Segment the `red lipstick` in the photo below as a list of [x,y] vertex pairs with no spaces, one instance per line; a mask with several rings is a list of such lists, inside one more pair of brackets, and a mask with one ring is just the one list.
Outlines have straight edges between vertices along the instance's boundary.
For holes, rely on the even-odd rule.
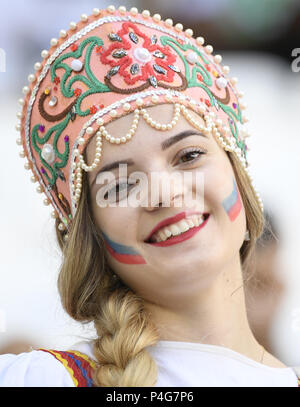
[[163,227],[167,226],[174,223],[178,222],[183,219],[191,215],[197,214],[198,215],[209,215],[207,214],[195,211],[185,211],[176,215],[165,219],[157,224],[144,241],[148,243],[151,237],[155,232]]
[[197,227],[194,227],[179,235],[175,236],[173,236],[164,241],[158,242],[150,242],[148,243],[155,246],[164,247],[165,247],[179,243],[188,239],[192,237],[201,229],[205,226],[208,221],[209,217],[209,214],[204,214],[205,219],[203,223]]

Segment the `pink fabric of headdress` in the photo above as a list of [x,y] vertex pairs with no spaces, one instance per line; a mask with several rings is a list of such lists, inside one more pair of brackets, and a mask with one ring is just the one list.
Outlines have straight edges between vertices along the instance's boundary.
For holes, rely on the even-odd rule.
[[[46,203],[51,204],[65,226],[72,221],[77,207],[75,177],[79,162],[79,156],[85,148],[90,138],[103,126],[119,117],[145,107],[162,103],[178,103],[203,115],[214,112],[213,118],[218,124],[219,133],[231,150],[236,152],[247,171],[247,145],[242,131],[244,119],[234,78],[228,78],[228,68],[221,65],[221,56],[212,56],[212,46],[205,46],[203,37],[193,38],[191,30],[182,31],[182,24],[173,25],[170,19],[164,21],[157,15],[151,17],[148,12],[138,13],[133,9],[127,12],[121,6],[117,11],[111,6],[106,9],[94,12],[91,16],[84,16],[80,22],[74,25],[57,40],[53,39],[49,51],[43,51],[44,60],[36,66],[36,73],[30,77],[30,85],[24,89],[25,95],[21,121],[19,126],[23,148],[31,169],[40,186],[40,191],[46,194]],[[122,139],[109,142],[123,143]]]

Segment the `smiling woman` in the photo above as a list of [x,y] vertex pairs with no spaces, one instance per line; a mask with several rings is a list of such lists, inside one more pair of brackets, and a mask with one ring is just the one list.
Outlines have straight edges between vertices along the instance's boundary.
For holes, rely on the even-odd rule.
[[[0,356],[0,384],[19,381],[35,385],[43,380],[51,385],[120,387],[149,386],[297,386],[298,380],[295,371],[264,350],[249,328],[243,287],[252,276],[255,245],[264,228],[263,204],[249,174],[243,110],[235,78],[228,78],[229,67],[221,65],[221,55],[212,56],[212,48],[201,36],[194,40],[190,28],[182,32],[182,25],[169,19],[162,21],[159,13],[152,16],[146,9],[140,14],[134,7],[128,13],[124,7],[109,6],[106,10],[94,9],[92,16],[83,15],[79,24],[72,23],[69,32],[62,31],[60,40],[52,40],[50,53],[43,50],[44,60],[29,89],[23,89],[27,99],[19,102],[24,106],[19,127],[23,148],[40,189],[47,195],[45,202],[55,208],[56,234],[63,256],[58,282],[59,291],[64,309],[76,321],[94,323],[98,335],[94,340],[76,344],[67,351],[41,349],[13,358],[9,355]],[[14,374],[19,366],[26,378]],[[44,367],[49,376],[36,374]],[[126,169],[126,176],[119,171],[122,164]]]

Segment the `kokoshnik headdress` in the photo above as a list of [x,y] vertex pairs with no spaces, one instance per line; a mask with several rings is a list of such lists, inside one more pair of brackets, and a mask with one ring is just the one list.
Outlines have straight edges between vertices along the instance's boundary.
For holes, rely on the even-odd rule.
[[[20,120],[16,127],[22,136],[16,140],[24,149],[19,156],[29,159],[24,168],[32,171],[31,181],[40,183],[36,192],[45,194],[44,204],[53,206],[52,216],[60,218],[59,230],[67,230],[75,214],[81,193],[82,179],[82,170],[91,171],[98,167],[102,153],[102,138],[113,144],[128,143],[134,135],[141,117],[151,126],[160,131],[172,130],[181,115],[196,128],[207,134],[211,132],[223,148],[236,154],[248,175],[262,211],[263,204],[248,169],[246,137],[250,135],[243,126],[248,120],[241,111],[246,108],[239,100],[244,94],[236,90],[237,77],[228,78],[229,67],[221,65],[222,57],[218,55],[212,56],[213,46],[204,44],[204,37],[193,38],[193,31],[189,28],[184,31],[181,22],[173,26],[173,19],[162,20],[159,14],[150,15],[148,9],[139,14],[135,6],[128,11],[123,5],[117,9],[112,5],[102,10],[94,8],[91,17],[83,14],[79,23],[71,22],[69,31],[61,30],[59,39],[51,39],[51,48],[41,52],[43,60],[34,65],[36,73],[28,76],[29,85],[23,88],[24,99],[18,99],[23,108],[17,115]],[[151,118],[146,107],[164,103],[174,103],[174,116],[170,123],[159,123]],[[134,112],[132,127],[115,139],[107,132],[105,125],[114,119]],[[89,166],[84,162],[82,154],[90,138],[95,135],[97,139],[94,162]],[[205,125],[195,120],[190,114],[188,109],[195,111],[204,121]]]

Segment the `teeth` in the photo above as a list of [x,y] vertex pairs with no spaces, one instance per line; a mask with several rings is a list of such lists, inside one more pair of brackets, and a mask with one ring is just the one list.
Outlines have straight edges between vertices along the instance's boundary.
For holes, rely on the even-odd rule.
[[190,227],[186,221],[185,220],[181,220],[179,223],[179,228],[181,232],[184,232],[190,229]]
[[158,231],[151,237],[151,241],[154,242],[159,242],[167,240],[169,237],[178,235],[185,232],[191,228],[196,227],[197,227],[204,222],[203,216],[192,215],[190,218],[184,219],[178,222],[163,228]]
[[194,227],[194,222],[190,219],[186,219],[187,224],[188,222],[189,227]]
[[181,229],[175,224],[173,224],[169,226],[170,230],[173,236],[174,234],[175,236],[180,234],[181,233]]

